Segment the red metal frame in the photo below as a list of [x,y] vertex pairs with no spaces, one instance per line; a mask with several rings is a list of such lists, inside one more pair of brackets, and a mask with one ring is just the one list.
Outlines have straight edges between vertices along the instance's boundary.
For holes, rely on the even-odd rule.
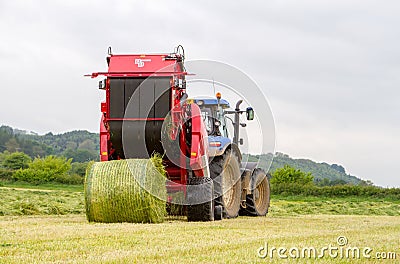
[[190,165],[194,172],[196,176],[201,177],[205,176],[205,169],[203,169],[207,166],[208,154],[208,147],[207,132],[203,120],[200,109],[194,102],[191,106],[191,138],[190,161]]
[[174,75],[189,75],[188,73],[184,72],[172,72],[158,73],[154,73],[149,75],[149,73],[131,73],[115,72],[111,73],[103,72],[98,72],[94,73],[85,75],[87,77],[95,78],[99,76],[113,77],[117,78],[126,77],[146,77],[150,76],[157,77],[162,77]]
[[106,125],[107,123],[103,120],[105,120],[104,113],[101,118],[100,127],[100,161],[108,161],[109,159],[109,146],[108,148],[109,142],[109,137],[110,135],[108,129],[107,130]]
[[[171,130],[170,137],[175,140],[178,136],[181,148],[180,168],[169,163],[166,169],[169,177],[175,183],[171,183],[167,186],[169,190],[186,192],[185,186],[187,182],[188,173],[186,161],[188,156],[190,160],[190,166],[196,176],[200,177],[205,176],[205,163],[208,153],[207,134],[201,116],[200,110],[196,104],[182,103],[181,100],[186,92],[184,87],[176,87],[176,83],[183,82],[187,74],[184,70],[183,63],[183,57],[179,54],[159,54],[147,55],[140,54],[136,55],[110,55],[107,57],[108,67],[108,72],[97,72],[87,75],[93,78],[100,76],[106,76],[106,101],[101,103],[101,109],[102,115],[100,125],[100,161],[108,161],[112,155],[113,149],[110,140],[110,133],[108,121],[117,120],[121,121],[126,120],[132,121],[139,120],[157,120],[161,121],[166,118],[151,118],[147,119],[139,118],[110,118],[110,78],[128,78],[158,76],[170,76],[171,99],[170,101],[171,117],[174,129]],[[185,123],[189,119],[191,123],[191,135],[185,135]],[[188,139],[192,146],[187,146]],[[189,140],[187,136],[191,137]]]
[[166,119],[164,118],[107,118],[107,121],[126,121],[124,120],[129,121],[163,121]]

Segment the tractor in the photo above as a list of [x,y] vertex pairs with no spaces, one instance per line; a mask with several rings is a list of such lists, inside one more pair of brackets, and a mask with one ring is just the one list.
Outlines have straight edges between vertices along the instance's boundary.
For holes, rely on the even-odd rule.
[[[93,78],[104,76],[105,78],[99,82],[99,89],[105,90],[105,101],[101,103],[100,138],[100,162],[124,159],[147,159],[156,152],[162,155],[167,177],[166,186],[168,197],[166,204],[173,203],[174,194],[183,193],[183,212],[189,221],[210,221],[236,217],[240,215],[257,216],[265,216],[269,210],[270,192],[269,180],[265,171],[257,166],[256,162],[242,162],[242,154],[239,147],[243,142],[239,134],[240,128],[247,125],[240,122],[240,115],[245,114],[248,121],[253,120],[255,114],[252,108],[240,109],[241,99],[237,102],[233,110],[230,105],[218,92],[215,96],[189,99],[186,78],[188,74],[184,66],[185,55],[182,46],[178,46],[172,53],[156,54],[113,54],[109,47],[107,59],[108,72],[97,72],[87,75]],[[229,121],[233,128],[233,135],[229,135],[228,126]]]

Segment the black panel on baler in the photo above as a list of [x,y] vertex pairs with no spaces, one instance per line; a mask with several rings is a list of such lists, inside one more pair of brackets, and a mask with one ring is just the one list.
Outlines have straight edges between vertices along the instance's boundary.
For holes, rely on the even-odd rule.
[[116,157],[124,158],[122,144],[122,121],[109,121],[110,131],[110,139],[112,143],[114,149],[113,158],[116,159],[118,158]]
[[157,79],[151,78],[153,79],[149,79],[144,82],[143,81],[139,87],[140,91],[140,105],[139,109],[141,118],[154,118],[154,111],[153,107],[155,103],[154,98],[154,89],[155,83]]
[[125,80],[123,79],[111,79],[110,82],[110,117],[113,118],[121,118],[124,116],[125,108],[125,90],[124,88],[125,84]]
[[[161,118],[165,118],[170,110],[170,100],[171,96],[170,91],[170,78],[156,78],[154,84],[154,95],[153,102],[155,102],[150,113],[155,115],[153,116],[148,117]],[[148,121],[146,124],[145,139],[146,137],[146,147],[150,155],[154,152],[160,153],[164,153],[164,151],[161,142],[161,133],[163,121],[161,120],[156,120],[152,121]]]
[[158,78],[155,84],[154,90],[154,93],[156,102],[154,106],[155,110],[155,115],[156,119],[158,117],[162,118],[166,117],[166,116],[170,110],[170,100],[171,96],[169,86],[170,88],[170,79],[166,78]]
[[[125,118],[164,118],[170,110],[170,78],[157,78],[134,78],[118,79],[114,78],[110,79],[110,118],[124,118],[125,113],[126,114]],[[129,103],[129,111],[125,111]]]
[[140,110],[139,112],[141,102],[140,101],[141,92],[140,89],[137,89],[142,82],[143,82],[144,78],[137,78],[135,79],[126,79],[125,86],[125,105],[124,103],[125,110],[129,103],[129,109],[130,110],[125,113],[125,118],[137,118],[141,117],[140,114]]
[[[157,77],[148,79],[140,78],[111,79],[110,86],[110,118],[165,118],[170,109],[170,77],[164,78]],[[125,158],[146,158],[154,152],[164,153],[161,142],[161,129],[163,122],[162,120],[126,120],[124,127],[124,137],[127,141],[129,145],[124,154],[122,144],[122,121],[110,121],[111,141],[115,149],[115,153],[114,157]],[[144,148],[146,145],[147,151]]]

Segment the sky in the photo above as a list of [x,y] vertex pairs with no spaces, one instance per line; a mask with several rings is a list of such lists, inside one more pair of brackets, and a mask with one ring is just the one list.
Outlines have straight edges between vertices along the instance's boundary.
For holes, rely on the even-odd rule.
[[0,76],[1,80],[0,123],[42,134],[49,132],[58,133],[79,129],[98,132],[99,107],[104,95],[97,88],[97,80],[82,77],[87,73],[106,70],[105,56],[109,45],[115,53],[171,52],[177,44],[184,45],[187,60],[205,59],[223,62],[239,68],[253,79],[266,95],[274,116],[276,132],[276,151],[286,153],[293,157],[343,165],[350,174],[369,180],[380,186],[400,187],[399,163],[400,135],[400,1],[343,0],[331,1],[318,0],[242,1],[108,1],[0,0]]

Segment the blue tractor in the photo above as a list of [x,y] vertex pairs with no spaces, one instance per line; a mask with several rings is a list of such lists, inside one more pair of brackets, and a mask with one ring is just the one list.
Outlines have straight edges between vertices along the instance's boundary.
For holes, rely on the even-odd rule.
[[[246,123],[240,123],[240,115],[244,113],[249,121],[254,119],[254,111],[250,106],[245,110],[240,110],[240,105],[242,100],[238,101],[234,110],[231,110],[228,101],[221,98],[221,94],[217,93],[216,98],[198,98],[193,101],[199,106],[208,135],[209,151],[209,163],[210,175],[213,180],[214,186],[214,219],[233,218],[239,215],[258,216],[265,216],[268,212],[270,201],[270,190],[269,179],[263,169],[257,167],[257,162],[242,162],[242,155],[238,145],[243,145],[243,139],[239,138],[239,130],[240,126],[245,127]],[[229,135],[228,126],[228,122],[231,122],[233,126],[233,137]]]

